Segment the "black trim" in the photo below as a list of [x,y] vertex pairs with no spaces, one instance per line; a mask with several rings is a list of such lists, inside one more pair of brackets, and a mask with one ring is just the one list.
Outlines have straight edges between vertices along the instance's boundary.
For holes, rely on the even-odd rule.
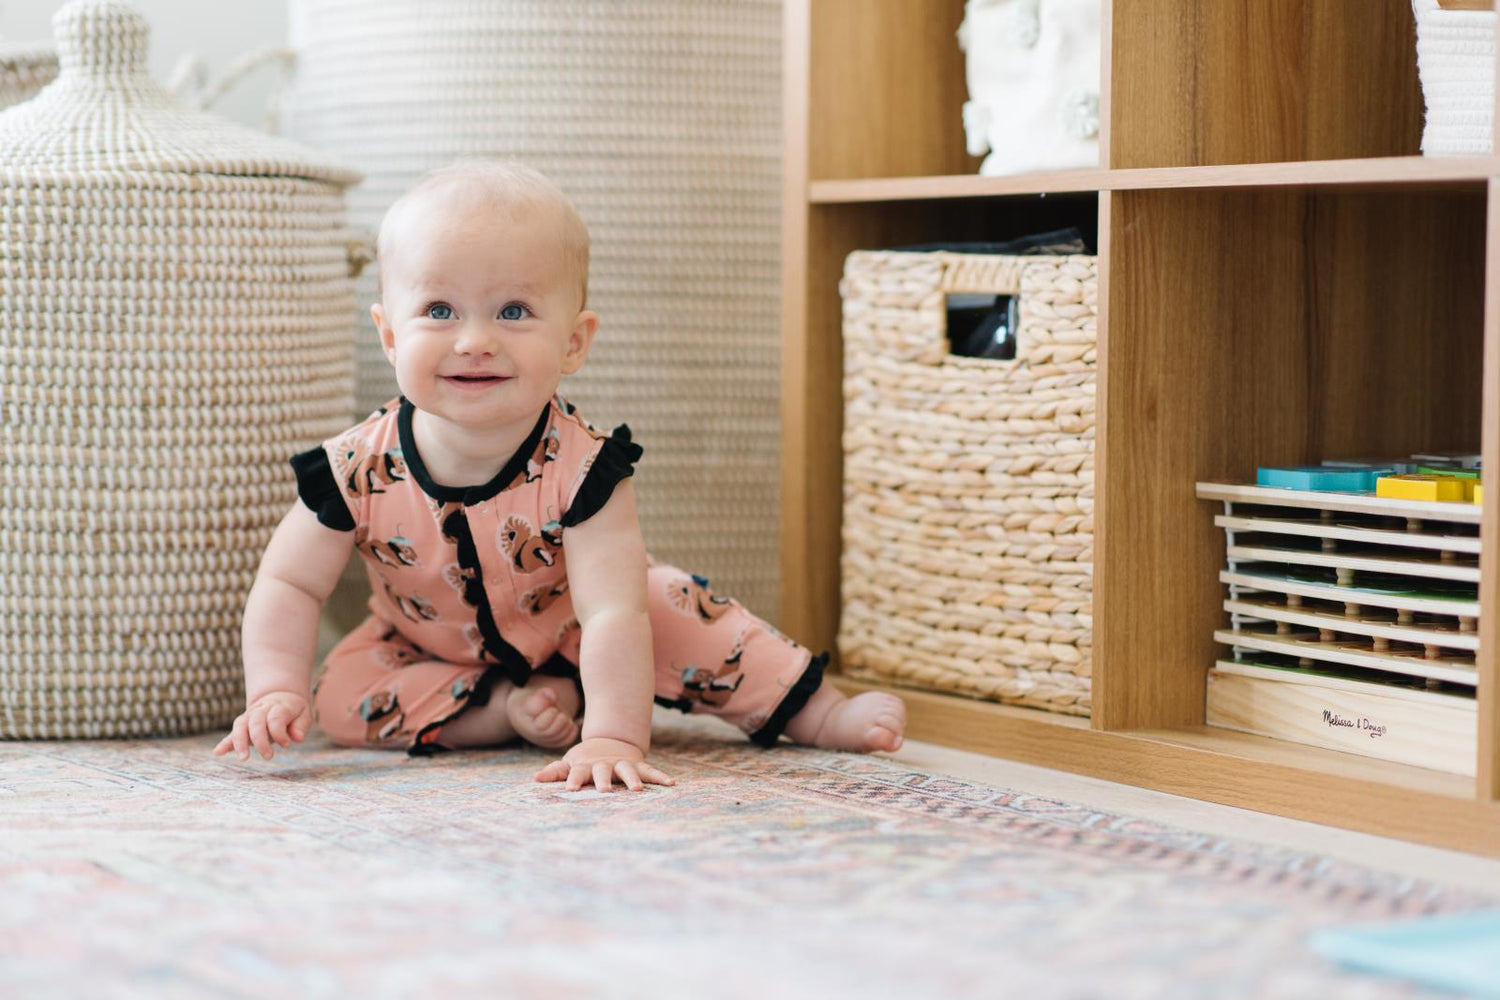
[[289,461],[296,475],[299,498],[307,508],[315,513],[319,522],[329,528],[340,531],[353,531],[356,525],[334,477],[325,449],[320,446],[311,450],[293,455]]
[[633,475],[635,462],[639,461],[643,453],[641,446],[633,442],[629,426],[622,424],[615,428],[610,437],[605,439],[571,505],[559,522],[563,528],[576,526],[598,513],[606,504],[619,482]]
[[427,470],[415,443],[412,424],[415,407],[403,395],[397,417],[398,432],[404,460],[407,468],[421,489],[429,496],[441,502],[461,502],[468,507],[492,498],[512,483],[525,469],[527,463],[538,448],[551,416],[551,405],[543,410],[528,437],[494,477],[485,484],[459,487],[436,483]]
[[581,679],[581,671],[578,665],[574,663],[560,653],[554,653],[549,659],[534,669],[534,674],[572,679],[580,698],[579,712],[583,712],[586,702],[586,698]]
[[455,544],[460,568],[465,571],[464,600],[475,609],[476,621],[486,652],[496,659],[509,680],[518,686],[524,686],[532,671],[531,664],[521,652],[504,640],[497,626],[489,603],[477,550],[466,516],[460,508],[448,513],[442,524],[443,535]]
[[691,700],[685,697],[680,697],[676,699],[670,699],[660,695],[655,695],[654,700],[655,704],[670,709],[676,709],[685,714],[690,713],[695,703]]
[[813,694],[821,685],[829,657],[826,652],[811,658],[804,672],[791,688],[763,727],[750,735],[751,742],[769,749],[776,744],[789,721],[804,708]]

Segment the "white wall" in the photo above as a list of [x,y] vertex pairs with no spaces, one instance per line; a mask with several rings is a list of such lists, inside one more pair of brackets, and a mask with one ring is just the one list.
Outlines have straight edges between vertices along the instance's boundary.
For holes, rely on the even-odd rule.
[[[152,26],[150,64],[153,75],[165,83],[183,53],[194,52],[205,57],[211,80],[216,78],[235,56],[264,47],[286,45],[287,13],[284,0],[132,0]],[[0,41],[51,41],[51,17],[64,0],[0,0]],[[277,69],[267,64],[227,93],[214,110],[248,124],[261,127]]]

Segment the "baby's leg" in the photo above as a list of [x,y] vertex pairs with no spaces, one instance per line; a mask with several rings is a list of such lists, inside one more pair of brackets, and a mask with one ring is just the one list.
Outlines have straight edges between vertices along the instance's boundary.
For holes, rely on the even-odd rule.
[[905,706],[896,696],[873,692],[849,699],[822,678],[823,657],[816,657],[738,604],[710,592],[705,581],[669,566],[653,565],[647,577],[657,675],[657,702],[690,711],[717,715],[742,729],[754,741],[770,747],[784,734],[801,744],[860,752],[899,749],[905,724]]
[[579,729],[576,719],[581,702],[577,686],[571,678],[534,674],[523,688],[511,687],[505,699],[505,713],[514,732],[529,743],[542,748],[559,749],[571,746],[577,740]]
[[[448,739],[451,728],[462,719],[458,730],[467,739],[492,744],[515,738],[503,712],[508,685],[497,683],[491,700],[499,702],[501,728],[488,719],[481,706],[471,704],[475,692],[481,689],[486,666],[458,664],[437,660],[405,639],[393,625],[371,616],[331,650],[313,695],[316,720],[334,741],[345,746],[405,749],[417,754],[453,744]],[[481,745],[477,742],[464,742],[464,746]]]
[[792,717],[784,733],[796,743],[830,749],[864,752],[897,750],[902,746],[906,715],[904,703],[896,696],[882,692],[865,692],[849,698],[825,680],[802,710]]
[[498,746],[516,739],[518,732],[511,722],[507,708],[510,695],[517,689],[508,681],[497,681],[492,688],[486,705],[471,705],[441,727],[436,734],[436,743],[452,749],[463,749]]

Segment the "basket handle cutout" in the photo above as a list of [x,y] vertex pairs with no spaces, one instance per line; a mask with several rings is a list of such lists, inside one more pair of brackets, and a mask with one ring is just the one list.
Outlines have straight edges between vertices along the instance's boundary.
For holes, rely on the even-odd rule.
[[945,305],[946,329],[950,355],[996,361],[1015,361],[1017,354],[1017,338],[1019,322],[1019,295],[970,292],[951,292],[944,295]]

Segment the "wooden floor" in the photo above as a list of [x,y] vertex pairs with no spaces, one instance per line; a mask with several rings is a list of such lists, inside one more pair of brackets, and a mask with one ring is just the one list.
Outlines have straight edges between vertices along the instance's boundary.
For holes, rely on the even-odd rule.
[[1345,861],[1500,897],[1500,861],[1239,809],[963,751],[919,741],[910,741],[892,757],[916,768],[1119,813],[1207,833],[1328,855]]

